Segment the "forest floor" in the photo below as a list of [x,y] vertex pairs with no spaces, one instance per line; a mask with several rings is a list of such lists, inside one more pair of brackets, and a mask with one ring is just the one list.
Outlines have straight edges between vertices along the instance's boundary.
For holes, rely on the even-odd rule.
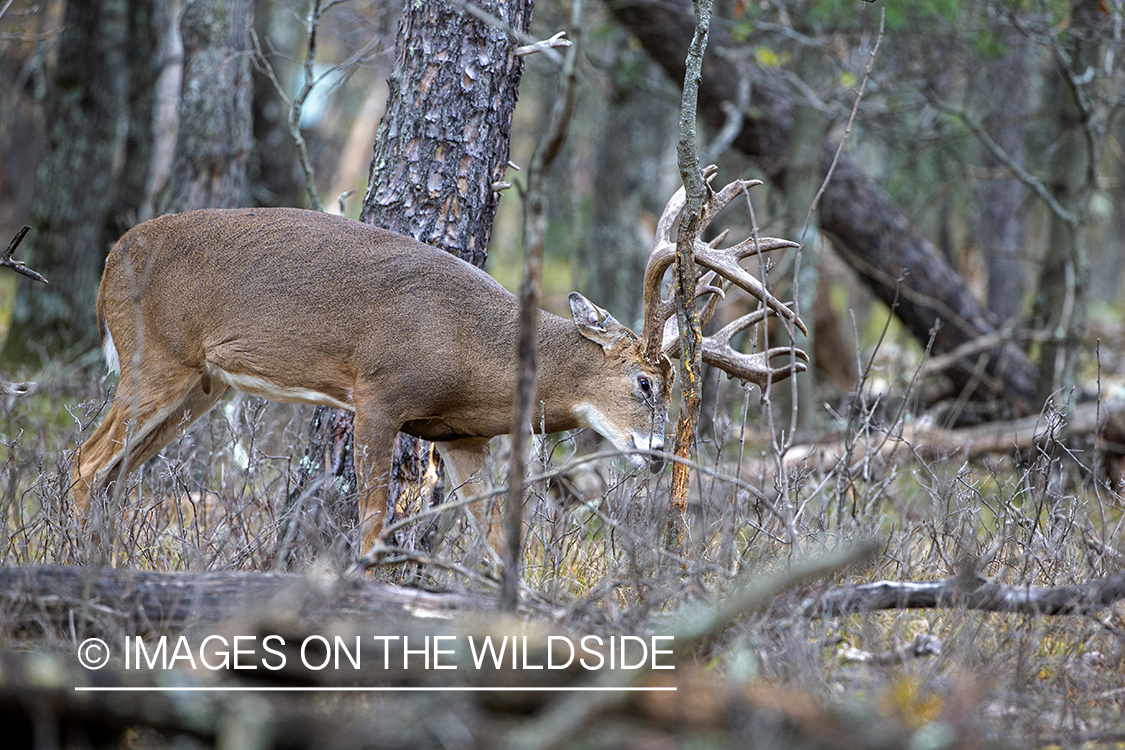
[[[586,433],[539,440],[530,473],[552,475],[531,485],[525,516],[526,562],[521,623],[542,635],[648,636],[657,632],[688,632],[695,613],[719,611],[749,585],[776,582],[806,562],[866,542],[877,542],[877,554],[862,563],[790,582],[695,639],[673,675],[648,674],[678,683],[677,704],[662,703],[659,693],[640,695],[626,715],[604,716],[615,701],[574,709],[574,696],[510,707],[499,725],[469,717],[461,696],[324,695],[313,706],[348,738],[382,716],[381,738],[410,715],[449,711],[465,741],[433,740],[444,732],[395,735],[395,744],[478,746],[497,736],[510,746],[661,746],[730,744],[751,730],[761,742],[761,723],[732,721],[716,704],[784,717],[784,733],[773,723],[775,746],[894,746],[1121,747],[1125,740],[1125,602],[1091,615],[1042,616],[981,611],[958,605],[820,617],[809,615],[809,599],[833,585],[877,580],[920,581],[968,575],[1020,587],[1078,585],[1125,569],[1125,500],[1112,486],[1112,467],[1098,435],[1068,435],[1066,408],[1041,414],[1043,428],[1030,448],[968,459],[968,445],[938,457],[909,444],[910,429],[925,421],[912,394],[868,391],[837,404],[838,424],[819,433],[845,440],[851,461],[785,463],[790,448],[761,436],[791,434],[789,412],[726,380],[711,390],[680,543],[669,545],[668,478],[635,472],[622,459],[582,460],[600,448],[597,437]],[[310,410],[237,395],[225,400],[129,480],[100,534],[72,518],[67,494],[74,450],[103,415],[112,386],[92,361],[42,368],[33,395],[0,399],[0,545],[6,570],[79,565],[91,558],[94,537],[117,571],[205,574],[311,574],[331,578],[350,567],[348,536],[355,505],[294,492],[296,469],[304,454]],[[476,628],[500,627],[494,613],[498,580],[481,561],[489,554],[469,514],[454,509],[434,540],[433,517],[399,531],[399,546],[420,552],[400,555],[369,573],[367,582],[422,589],[459,603],[439,616]],[[60,670],[85,680],[69,660],[81,635],[96,632],[73,619],[33,615],[51,606],[8,592],[3,612],[5,654],[47,653],[64,660]],[[130,631],[142,617],[117,617],[111,636],[179,636],[189,627],[154,624]],[[157,723],[163,733],[131,729],[130,746],[161,746],[184,730],[196,742],[215,736]],[[505,484],[507,443],[497,439],[491,468],[497,485]],[[235,701],[222,706],[244,718],[263,708]],[[485,694],[473,710],[498,711],[495,695]],[[889,440],[903,446],[892,454],[878,449]],[[275,717],[287,704],[281,695],[270,710]],[[534,721],[549,739],[527,734]],[[14,690],[11,667],[2,696]]]

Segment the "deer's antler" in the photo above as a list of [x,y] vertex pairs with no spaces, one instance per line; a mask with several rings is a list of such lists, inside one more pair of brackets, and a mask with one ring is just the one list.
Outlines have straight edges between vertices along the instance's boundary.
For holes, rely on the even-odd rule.
[[[805,372],[808,357],[802,350],[789,347],[777,347],[753,354],[738,353],[729,344],[735,334],[774,316],[789,321],[806,335],[807,328],[793,310],[768,292],[762,282],[741,267],[740,261],[747,257],[783,248],[799,247],[795,242],[773,238],[749,238],[730,247],[718,247],[727,237],[726,231],[707,243],[698,237],[692,239],[694,260],[701,269],[697,275],[695,293],[697,297],[710,295],[700,312],[700,324],[706,326],[728,282],[736,285],[760,300],[764,307],[741,317],[714,334],[703,339],[702,357],[703,361],[747,382],[752,382],[763,388],[770,382],[782,380],[794,372]],[[676,241],[671,238],[686,202],[686,192],[682,187],[669,201],[659,220],[653,250],[645,271],[643,345],[645,358],[656,360],[662,355],[678,357],[680,353],[674,298],[663,299],[661,292],[664,273],[675,260]],[[700,235],[735,197],[762,182],[737,180],[716,192],[709,187],[717,169],[712,165],[704,171],[708,193],[699,227]],[[798,361],[782,367],[771,367],[771,358],[793,354]]]

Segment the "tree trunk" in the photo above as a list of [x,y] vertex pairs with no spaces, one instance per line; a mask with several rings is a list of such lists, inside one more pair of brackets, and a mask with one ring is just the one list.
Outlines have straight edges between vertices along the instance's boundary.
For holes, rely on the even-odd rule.
[[[800,263],[795,269],[795,297],[798,313],[804,316],[809,325],[807,341],[798,338],[797,345],[814,355],[809,370],[814,373],[818,364],[816,358],[817,346],[816,316],[819,272],[816,247],[818,214],[810,216],[809,212],[823,179],[819,156],[820,147],[830,124],[828,116],[809,103],[800,103],[794,108],[792,129],[785,180],[787,237],[801,243]],[[782,404],[790,403],[789,394],[795,390],[797,397],[796,424],[786,428],[813,429],[819,411],[815,377],[800,377],[774,390],[776,400]],[[796,72],[802,79],[820,89],[815,73],[821,65],[820,52],[809,48],[802,48],[797,52],[795,62]]]
[[103,259],[116,236],[112,211],[128,123],[130,29],[131,9],[129,0],[95,0],[67,3],[64,30],[59,39],[57,68],[47,107],[49,127],[47,150],[36,175],[36,187],[30,222],[32,230],[23,246],[26,262],[50,279],[50,287],[20,283],[12,313],[12,326],[2,354],[7,361],[28,361],[73,347],[89,348],[96,340],[94,306]]
[[[1025,212],[1024,207],[1025,189],[1018,179],[1010,174],[991,151],[985,148],[981,154],[982,164],[989,174],[977,187],[981,212],[977,232],[988,270],[988,306],[1001,322],[1011,320],[1022,312],[1025,253],[1024,228]],[[984,128],[996,143],[1017,163],[1024,163],[1026,152],[1025,102],[1027,94],[1027,40],[1012,28],[998,28],[995,32],[1008,51],[1002,57],[986,68],[982,100]]]
[[184,64],[179,130],[172,170],[169,197],[161,212],[177,212],[201,208],[227,208],[248,205],[247,165],[252,146],[251,104],[252,84],[250,49],[250,29],[253,23],[254,0],[197,0],[185,4],[180,30],[183,38]]
[[[503,179],[508,161],[511,120],[524,63],[515,56],[515,45],[504,33],[441,2],[430,1],[407,6],[400,28],[395,71],[391,77],[387,108],[377,136],[361,220],[395,231],[445,250],[477,266],[484,266],[494,218],[500,196],[492,185]],[[531,17],[532,3],[493,0],[477,6],[515,28],[526,31]]]
[[[96,342],[94,306],[105,255],[121,233],[136,222],[153,189],[154,128],[166,124],[153,119],[159,96],[156,81],[164,69],[180,62],[156,51],[169,49],[163,42],[177,5],[146,0],[100,0],[68,3],[55,78],[47,107],[50,129],[46,154],[39,166],[31,218],[32,231],[24,245],[28,264],[50,278],[51,286],[32,289],[21,284],[13,313],[13,327],[3,349],[4,360],[25,361],[72,347],[86,349]],[[245,204],[245,159],[250,150],[248,30],[252,12],[251,0],[189,4],[183,22],[189,53],[173,184],[177,187],[167,209]]]
[[[847,153],[843,153],[820,206],[820,225],[846,262],[852,265],[879,298],[895,307],[896,314],[920,341],[927,342],[935,325],[934,352],[947,352],[997,330],[994,316],[975,299],[962,280],[940,256],[932,244],[915,233],[903,213]],[[753,85],[754,105],[733,145],[759,162],[767,177],[784,185],[785,162],[793,121],[793,102],[790,88],[756,67]],[[609,6],[615,17],[633,32],[674,81],[683,80],[683,62],[692,29],[690,5],[662,0],[628,0]],[[1024,352],[1012,342],[1004,342],[987,351],[964,356],[959,367],[949,373],[958,388],[974,388],[981,382],[1019,412],[1035,407],[1034,369]],[[700,95],[700,116],[719,129],[726,119],[723,105],[738,90],[738,71],[733,62],[714,52],[706,59]],[[825,140],[821,147],[821,174],[825,174],[838,144]],[[718,50],[732,45],[722,28],[715,28],[711,45]]]
[[[252,103],[255,152],[251,161],[251,189],[255,205],[272,206],[307,206],[309,200],[297,148],[288,126],[289,111],[267,75],[255,66]],[[300,49],[303,45],[291,39],[299,25],[292,22],[292,9],[275,3],[261,2],[256,9],[254,24],[260,39],[268,50],[274,44],[283,49]],[[278,54],[270,57],[275,73],[284,86],[296,91],[300,83],[294,84],[290,66],[278,64]]]
[[[1080,337],[1086,325],[1086,291],[1089,280],[1089,262],[1083,226],[1095,185],[1101,135],[1089,133],[1094,127],[1089,74],[1100,61],[1097,55],[1100,36],[1096,29],[1103,15],[1097,0],[1076,0],[1072,5],[1070,33],[1062,43],[1069,60],[1069,71],[1059,61],[1049,87],[1050,112],[1054,113],[1056,146],[1049,166],[1052,190],[1060,205],[1076,217],[1072,223],[1055,214],[1051,215],[1047,249],[1041,265],[1033,314],[1034,326],[1054,336],[1040,349],[1038,388],[1039,398],[1046,399],[1057,390],[1074,384]],[[1087,99],[1084,103],[1078,100],[1079,95]]]
[[[514,55],[516,46],[505,33],[440,1],[407,4],[399,30],[395,69],[391,77],[388,104],[378,132],[361,219],[439,247],[475,265],[484,264],[499,196],[492,186],[503,179],[509,155],[509,133],[524,61]],[[354,469],[349,463],[320,464],[320,457],[351,455],[340,443],[351,443],[351,428],[327,430],[319,428],[352,420],[346,411],[325,419],[321,406],[311,428],[310,461],[318,465],[314,468],[355,488]],[[390,513],[405,511],[403,496],[408,485],[421,485],[435,455],[428,443],[400,433],[396,444],[390,496]],[[533,6],[532,0],[478,2],[477,6],[518,30],[527,31]]]

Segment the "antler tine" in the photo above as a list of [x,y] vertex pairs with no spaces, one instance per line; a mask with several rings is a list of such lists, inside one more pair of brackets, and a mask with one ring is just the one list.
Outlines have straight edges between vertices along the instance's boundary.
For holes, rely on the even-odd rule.
[[[759,308],[753,312],[740,317],[715,333],[703,339],[701,357],[704,363],[720,368],[733,377],[737,377],[745,382],[752,382],[764,388],[766,383],[783,380],[795,372],[805,372],[809,357],[803,350],[791,347],[774,347],[763,352],[748,354],[738,352],[729,345],[734,335],[777,314],[771,308]],[[670,317],[664,329],[664,352],[668,357],[679,358],[681,351],[676,320]],[[774,369],[768,362],[774,357],[791,354],[800,361]]]
[[[756,384],[764,391],[769,383],[783,380],[795,373],[805,372],[810,358],[803,350],[792,347],[773,347],[761,352],[747,354],[735,351],[730,345],[731,338],[739,332],[766,319],[769,315],[777,315],[771,308],[761,308],[737,319],[703,341],[702,361],[723,370],[731,377]],[[772,358],[792,354],[796,359],[787,365],[776,367],[769,365]]]
[[[763,184],[761,180],[735,180],[718,191],[710,190],[701,222],[701,228],[705,230],[713,221],[730,203],[736,197],[743,194],[746,190]],[[714,177],[713,173],[708,178],[708,186],[710,189],[710,179]]]
[[767,237],[760,238],[756,241],[751,237],[736,244],[721,250],[721,252],[734,256],[736,260],[742,260],[749,257],[755,257],[759,252],[763,254],[781,249],[788,249],[801,247],[799,243],[790,240]]
[[[725,231],[713,240],[705,242],[697,237],[692,239],[694,260],[702,269],[697,277],[696,297],[708,292],[713,294],[706,307],[706,319],[710,318],[718,298],[723,295],[722,284],[715,284],[716,277],[733,283],[758,299],[778,316],[791,322],[807,336],[807,328],[794,311],[771,294],[760,281],[739,265],[739,261],[753,254],[784,248],[799,247],[798,243],[772,238],[748,239],[728,248],[718,247],[728,235]],[[686,190],[681,187],[670,199],[659,219],[652,253],[645,271],[643,350],[646,359],[655,360],[663,353],[675,356],[668,336],[677,330],[675,326],[669,328],[668,322],[674,314],[674,303],[662,297],[663,274],[674,261],[676,242],[672,240],[672,235],[686,202]],[[716,192],[710,185],[717,173],[717,167],[710,165],[703,170],[708,194],[701,218],[700,232],[704,231],[731,201],[749,188],[762,184],[759,180],[735,180]]]
[[763,284],[738,264],[738,257],[727,250],[714,250],[700,247],[701,243],[695,247],[696,262],[732,282],[757,298],[781,317],[792,322],[801,332],[807,335],[807,328],[794,311],[768,292]]
[[642,355],[650,361],[657,361],[662,355],[661,345],[665,324],[675,306],[662,298],[662,287],[664,274],[675,258],[676,242],[671,239],[673,230],[686,203],[686,189],[682,186],[669,200],[658,221],[654,242],[654,248],[646,266],[643,285],[643,302],[644,318],[642,336]]
[[[729,248],[716,247],[726,235],[722,234],[719,239],[706,243],[698,240],[693,243],[695,259],[697,263],[731,281],[760,300],[780,316],[793,322],[807,336],[807,328],[795,313],[766,290],[763,284],[739,265],[740,260],[754,253],[765,252],[788,247],[799,247],[798,243],[772,238],[761,238],[756,241],[751,237]],[[712,192],[706,204],[701,225],[704,230],[734,198],[745,193],[748,189],[762,184],[761,180],[735,180],[716,192]]]
[[654,245],[656,247],[669,244],[674,248],[676,243],[671,238],[672,232],[686,203],[686,191],[685,187],[680,187],[669,200],[658,221]]

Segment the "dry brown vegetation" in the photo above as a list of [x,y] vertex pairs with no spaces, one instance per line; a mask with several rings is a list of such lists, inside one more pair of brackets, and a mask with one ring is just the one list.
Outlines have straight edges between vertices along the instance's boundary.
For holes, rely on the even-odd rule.
[[[522,624],[542,634],[676,632],[694,612],[721,609],[747,579],[770,580],[810,557],[875,539],[880,549],[871,561],[797,585],[754,605],[695,644],[676,673],[685,716],[669,719],[656,696],[577,709],[584,722],[551,737],[596,745],[625,743],[632,722],[644,728],[636,738],[693,734],[706,742],[733,742],[762,716],[772,716],[797,734],[772,734],[820,747],[816,728],[842,717],[856,746],[989,744],[1103,746],[1125,740],[1125,610],[1119,602],[1091,616],[1039,616],[978,611],[964,606],[868,612],[838,617],[810,617],[809,601],[835,584],[879,580],[922,581],[956,576],[981,577],[1015,586],[1062,586],[1121,572],[1125,558],[1125,503],[1107,480],[1106,460],[1118,448],[1099,431],[1069,436],[1065,414],[1045,412],[1039,438],[1027,450],[966,461],[967,445],[944,454],[917,450],[904,438],[918,420],[907,392],[857,396],[839,406],[853,460],[791,466],[763,436],[788,430],[788,414],[725,380],[707,396],[714,415],[701,434],[682,548],[667,550],[668,482],[626,470],[619,459],[586,460],[598,449],[596,438],[581,433],[544,439],[528,471],[550,478],[529,483]],[[316,571],[328,580],[348,568],[352,553],[345,542],[355,518],[345,493],[318,488],[294,497],[293,478],[306,438],[307,410],[238,396],[224,402],[129,480],[111,524],[109,558],[120,570],[226,574]],[[42,371],[35,394],[3,402],[3,550],[5,566],[69,565],[90,559],[89,534],[69,512],[67,491],[74,446],[96,423],[108,397],[92,365]],[[375,581],[439,591],[442,628],[472,628],[493,607],[498,582],[479,562],[486,549],[465,512],[454,509],[445,535],[434,535],[434,516],[399,529],[402,551],[373,572]],[[136,607],[97,599],[114,614],[75,618],[82,596],[45,603],[10,585],[4,607],[8,650],[50,649],[67,655],[85,635],[178,634],[233,611],[201,611],[193,623],[138,616]],[[324,632],[331,622],[386,623],[388,603],[374,594],[362,604],[325,601],[280,614],[276,598],[258,602],[238,620],[266,632],[281,619],[298,632]],[[571,698],[533,700],[539,724],[514,723],[504,701],[457,701],[475,740],[548,724]],[[369,703],[399,705],[406,699],[382,697],[316,703],[316,723],[340,713],[348,737],[364,722]],[[507,448],[500,444],[493,463],[497,486],[504,481]],[[380,736],[409,744],[418,737],[384,724]],[[784,713],[763,703],[765,685],[784,696]],[[755,719],[742,726],[713,705],[729,706]],[[881,739],[854,733],[867,725],[885,728]],[[902,450],[890,455],[877,449],[886,441],[898,441]],[[605,735],[582,731],[601,715]],[[187,731],[173,721],[154,724],[168,732]]]

